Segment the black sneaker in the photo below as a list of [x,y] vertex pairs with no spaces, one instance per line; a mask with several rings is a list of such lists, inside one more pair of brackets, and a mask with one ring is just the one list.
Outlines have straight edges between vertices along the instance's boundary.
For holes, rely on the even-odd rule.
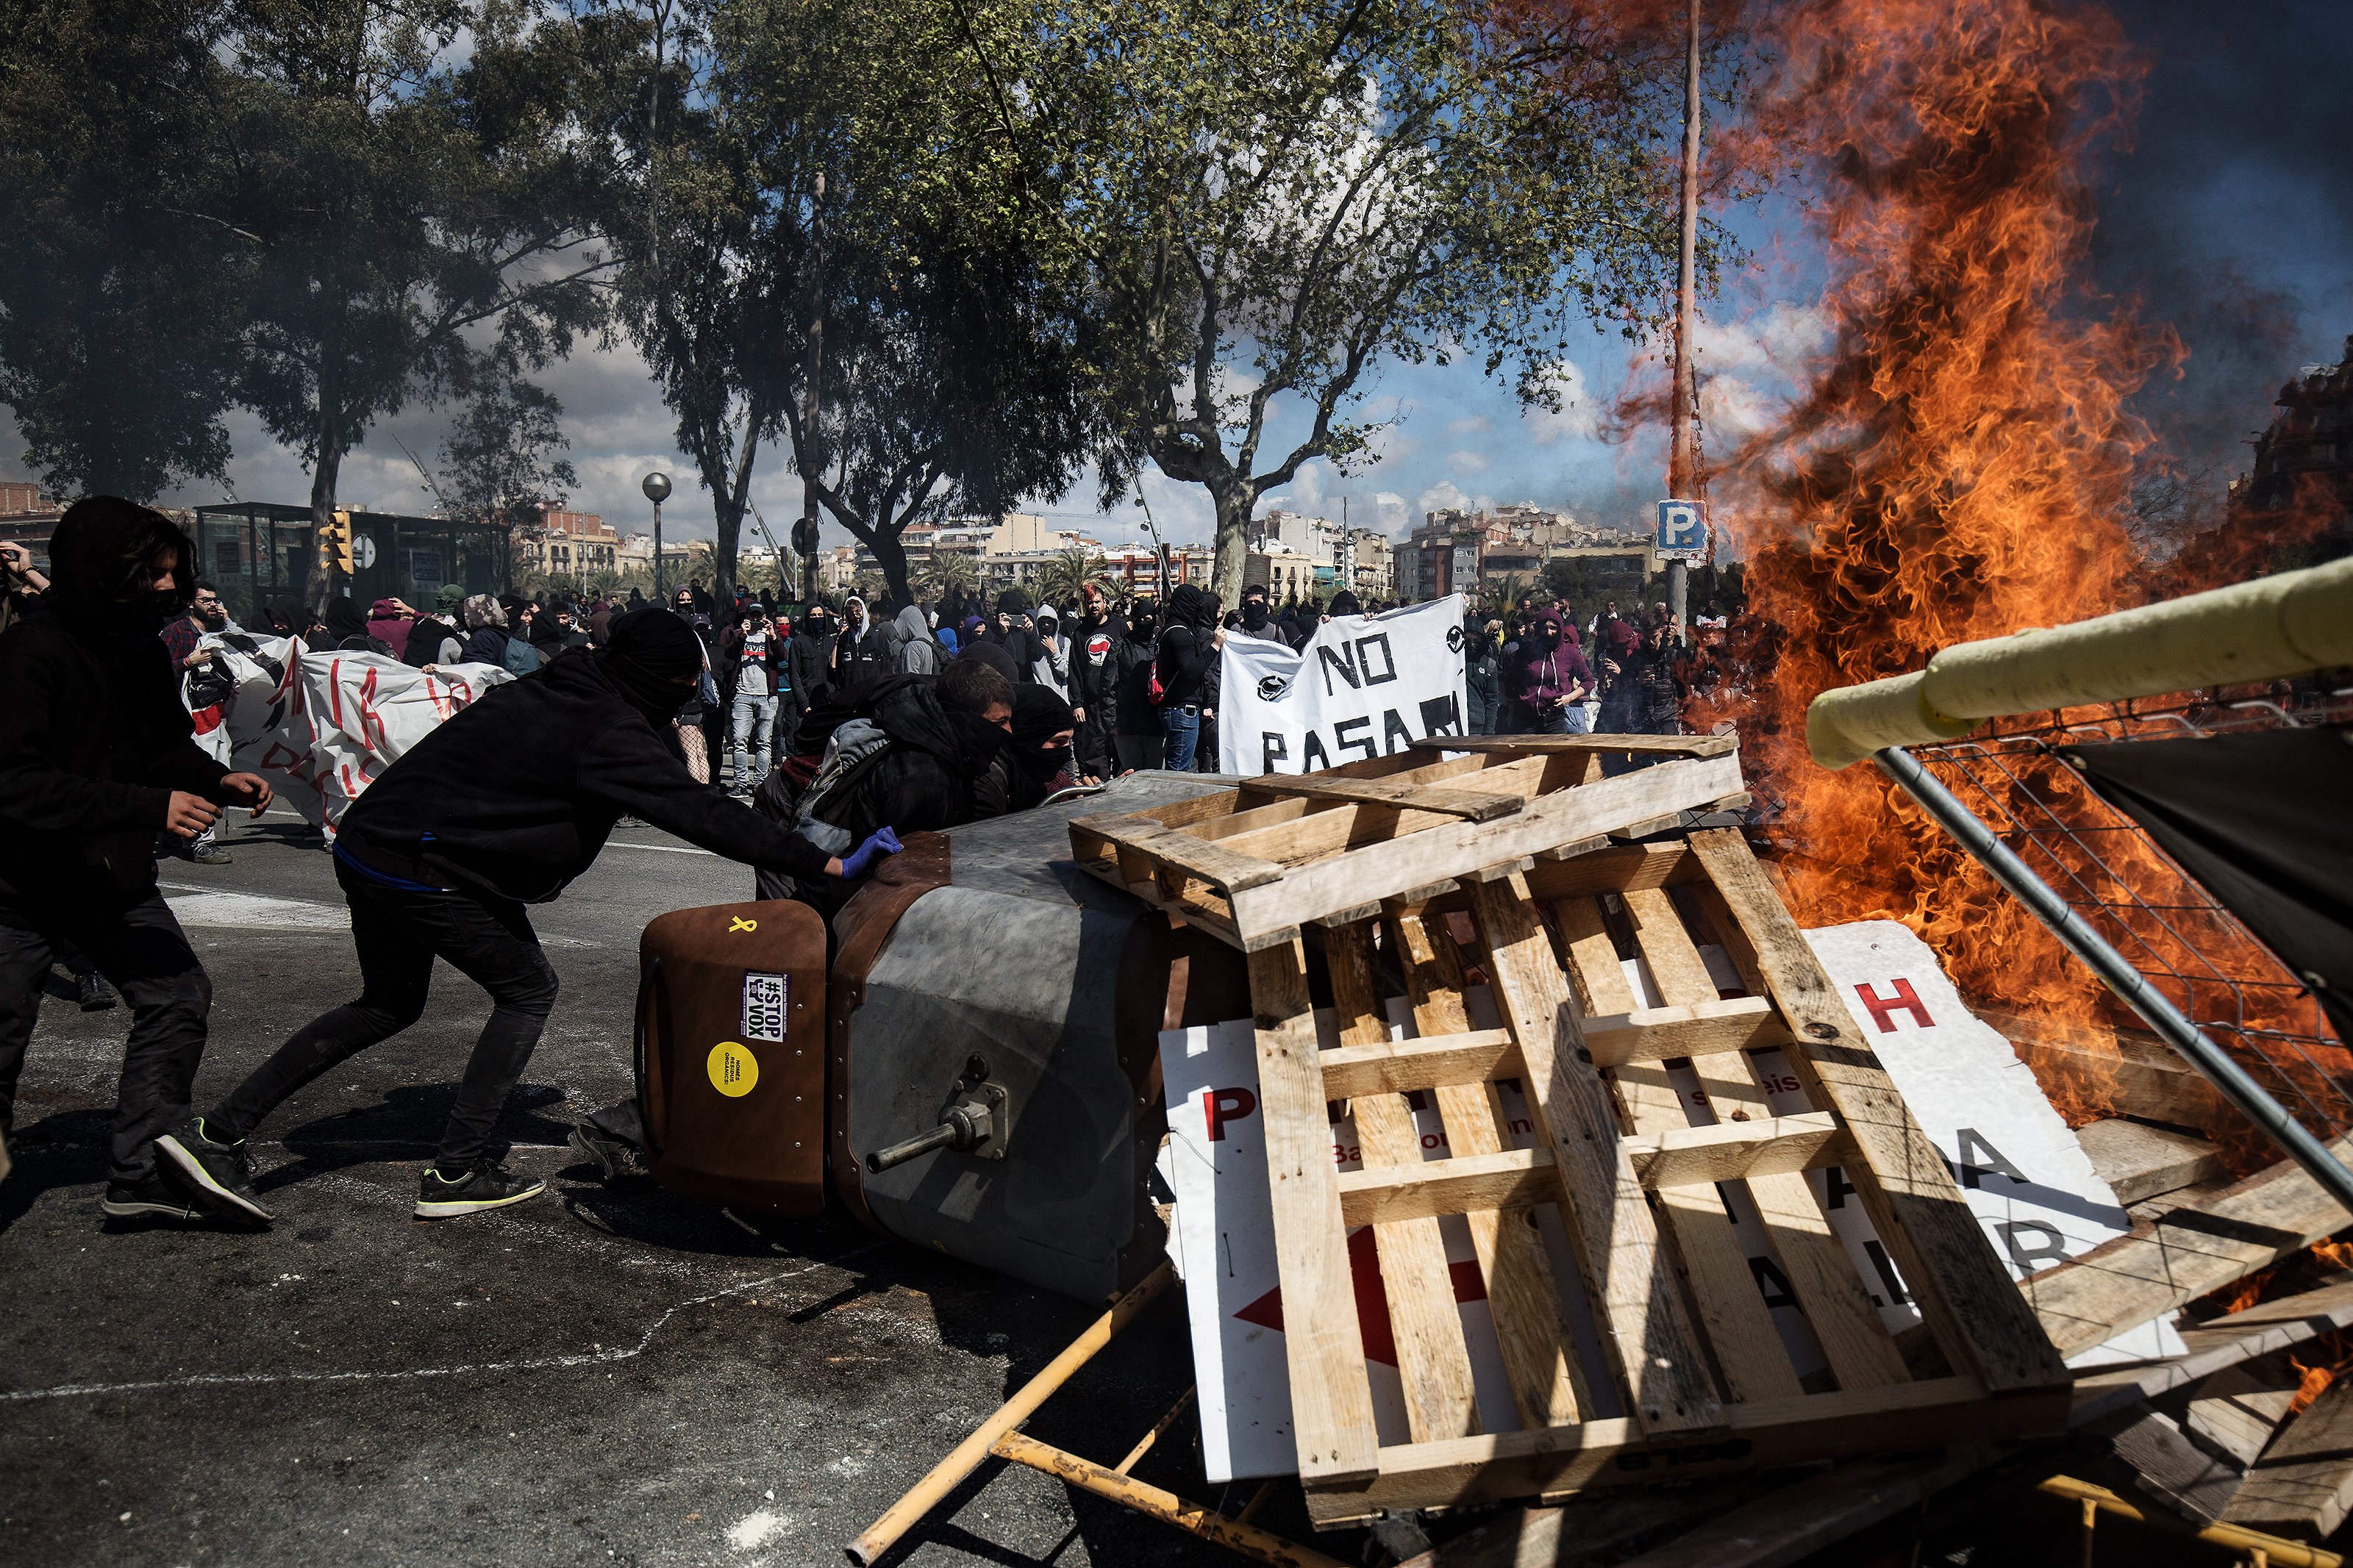
[[117,996],[104,978],[94,971],[79,976],[79,1005],[85,1013],[111,1009],[117,1005]]
[[575,1125],[566,1138],[570,1147],[597,1167],[602,1184],[617,1190],[637,1190],[652,1184],[653,1177],[646,1165],[642,1149],[586,1122]]
[[163,1175],[158,1169],[136,1183],[111,1183],[107,1189],[100,1205],[103,1215],[114,1218],[155,1216],[185,1221],[206,1219],[210,1215]]
[[471,1168],[454,1176],[444,1173],[436,1164],[428,1163],[421,1173],[419,1197],[413,1213],[416,1218],[428,1220],[463,1216],[516,1204],[541,1194],[546,1189],[544,1181],[513,1174],[486,1156],[477,1160]]
[[250,1163],[242,1140],[231,1145],[206,1137],[202,1118],[193,1118],[155,1140],[160,1167],[179,1181],[201,1205],[223,1215],[269,1224],[273,1215],[261,1205],[252,1187]]
[[226,865],[233,862],[234,857],[231,851],[213,844],[198,844],[192,847],[186,857],[191,862],[201,865]]

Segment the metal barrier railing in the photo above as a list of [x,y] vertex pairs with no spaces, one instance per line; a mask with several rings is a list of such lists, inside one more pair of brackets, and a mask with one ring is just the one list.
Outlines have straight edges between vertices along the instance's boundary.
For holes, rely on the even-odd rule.
[[[1824,767],[1872,759],[2072,952],[2285,1154],[2352,1210],[2353,1173],[2327,1152],[2322,1140],[2353,1128],[2353,1086],[2337,1062],[2343,1049],[2307,987],[2194,879],[2162,853],[2135,822],[2108,807],[2066,762],[2068,745],[2353,721],[2353,689],[2308,689],[2289,700],[2180,695],[2206,689],[2288,680],[2353,664],[2353,560],[2069,626],[1944,650],[1921,672],[1821,694],[1809,711],[1809,745]],[[2039,717],[1974,736],[1986,721]]]

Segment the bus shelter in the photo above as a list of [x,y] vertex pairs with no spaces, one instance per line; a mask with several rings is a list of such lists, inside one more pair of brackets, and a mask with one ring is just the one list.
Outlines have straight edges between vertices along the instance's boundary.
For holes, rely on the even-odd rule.
[[[456,584],[468,595],[509,591],[512,568],[503,531],[497,524],[353,510],[353,574],[341,592],[364,605],[395,596],[420,609],[429,608],[443,586]],[[272,599],[300,599],[319,546],[310,507],[255,501],[226,501],[195,509],[195,537],[201,574],[218,588],[233,615],[248,625],[258,621],[261,605]]]

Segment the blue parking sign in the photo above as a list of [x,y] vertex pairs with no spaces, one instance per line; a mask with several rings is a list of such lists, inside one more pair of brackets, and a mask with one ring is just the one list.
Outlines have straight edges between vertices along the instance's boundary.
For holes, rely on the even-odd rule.
[[1695,560],[1706,553],[1707,533],[1704,501],[1683,500],[1663,500],[1657,502],[1656,551],[1663,557]]

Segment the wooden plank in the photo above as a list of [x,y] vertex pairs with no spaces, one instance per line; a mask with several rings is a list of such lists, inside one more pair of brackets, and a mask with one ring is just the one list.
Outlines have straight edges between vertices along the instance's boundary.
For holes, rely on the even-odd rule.
[[1583,735],[1435,736],[1414,741],[1414,749],[1452,752],[1482,752],[1525,755],[1560,752],[1640,752],[1709,758],[1734,752],[1737,746],[1736,736],[1669,736],[1599,733]]
[[[1418,1441],[1472,1434],[1480,1430],[1471,1367],[1443,1239],[1433,1211],[1352,1214],[1350,1184],[1366,1178],[1410,1178],[1456,1162],[1426,1162],[1409,1110],[1399,1093],[1387,1092],[1353,1097],[1351,1108],[1365,1169],[1338,1176],[1343,1220],[1349,1225],[1371,1223],[1396,1345],[1409,1427]],[[1325,951],[1343,1047],[1387,1041],[1388,1027],[1374,975],[1373,926],[1366,922],[1327,933]]]
[[[1485,942],[1487,966],[1498,1013],[1519,1043],[1536,1123],[1557,1163],[1567,1222],[1603,1341],[1628,1391],[1628,1408],[1645,1433],[1700,1432],[1721,1427],[1725,1417],[1641,1185],[1634,1176],[1607,1088],[1584,1054],[1577,1008],[1524,887],[1514,880],[1475,884],[1468,889],[1473,919]],[[1571,792],[1572,795],[1609,788],[1607,783]]]
[[1795,1042],[1786,1023],[1764,997],[1718,998],[1688,1005],[1673,1005],[1590,1016],[1586,1021],[1587,1047],[1598,1066],[1605,1067],[1788,1047]]
[[1491,823],[1451,822],[1293,869],[1278,880],[1231,889],[1236,929],[1245,940],[1262,931],[1298,926],[1334,910],[1398,894],[1651,816],[1716,796],[1739,788],[1738,758],[1727,755],[1672,762],[1614,778],[1535,798],[1519,814]]
[[[1367,843],[1379,842],[1447,821],[1446,814],[1329,803],[1295,796],[1271,799],[1192,828],[1200,837],[1241,839],[1236,849],[1288,864],[1303,863]],[[1547,761],[1533,758],[1481,765],[1497,759],[1454,759],[1387,782],[1444,783],[1455,792],[1503,795],[1525,801],[1541,792],[1547,783]],[[1247,798],[1257,799],[1259,780],[1241,786]]]
[[2087,1371],[2077,1376],[2070,1426],[2084,1426],[2204,1379],[2224,1369],[2305,1343],[2333,1330],[2353,1327],[2353,1285],[2337,1284],[2284,1298],[2179,1331],[2189,1352],[2168,1361],[2122,1368]]
[[2183,1427],[2219,1454],[2236,1461],[2242,1468],[2253,1466],[2269,1445],[2286,1418],[2301,1384],[2301,1373],[2285,1355],[2273,1355],[2228,1368],[2205,1380],[2187,1407]]
[[1972,1444],[1946,1454],[1892,1464],[1868,1455],[1816,1474],[1791,1479],[1752,1503],[1736,1509],[1622,1563],[1619,1568],[1795,1568],[1872,1525],[1915,1508],[1997,1461],[2009,1450],[1991,1444]]
[[2215,1130],[2245,1126],[2238,1112],[2158,1037],[2142,1031],[2046,1018],[1994,1006],[1971,1009],[2011,1043],[2013,1050],[2033,1069],[2040,1088],[2056,1103],[2105,1109],[2112,1113],[2184,1127]]
[[1094,819],[1090,827],[1118,847],[1222,888],[1229,894],[1278,882],[1284,876],[1282,865],[1235,852],[1218,842],[1196,837],[1180,831],[1131,819]]
[[[1659,1193],[1659,1207],[1690,1282],[1694,1308],[1706,1332],[1728,1397],[1741,1401],[1797,1396],[1802,1390],[1719,1190],[1709,1184],[1672,1186]],[[1619,1005],[1633,995],[1596,900],[1585,898],[1564,900],[1555,906],[1578,1002],[1588,1009]],[[1637,1067],[1614,1073],[1615,1088],[1634,1135],[1624,1152],[1632,1165],[1636,1141],[1655,1147],[1672,1135],[1693,1131],[1682,1099],[1662,1068]]]
[[1379,1510],[1444,1504],[1465,1507],[1531,1495],[1556,1498],[1588,1488],[1696,1479],[1717,1473],[1861,1454],[1915,1451],[1927,1442],[1957,1443],[2057,1434],[2063,1427],[2068,1405],[2065,1388],[2040,1389],[2006,1399],[1989,1399],[1975,1380],[1956,1376],[1855,1393],[1837,1392],[1724,1406],[1727,1430],[1713,1441],[1678,1434],[1643,1434],[1627,1418],[1599,1419],[1564,1429],[1495,1433],[1435,1444],[1387,1446],[1380,1452],[1381,1476],[1371,1484],[1344,1491],[1317,1488],[1305,1492],[1310,1514],[1320,1527],[1367,1519]]
[[[1673,1539],[1622,1565],[1627,1568],[1790,1568],[1815,1557],[1828,1547],[1989,1467],[2012,1450],[1988,1443],[1959,1447],[1938,1458],[1894,1466],[1869,1456],[1775,1488],[1770,1494]],[[2279,1311],[2260,1323],[2241,1323],[2242,1313],[2184,1332],[2191,1353],[2170,1363],[2087,1373],[2079,1380],[2071,1426],[2078,1426],[2205,1376],[2247,1354],[2263,1354],[2325,1331],[2332,1323],[2353,1322],[2353,1287],[2334,1287],[2270,1304]],[[1427,1568],[1457,1568],[1445,1547],[1418,1563]],[[1523,1559],[1503,1557],[1493,1568],[1554,1562],[1556,1557],[1538,1554]],[[1563,1518],[1565,1510],[1529,1510],[1530,1518]],[[1475,1557],[1461,1568],[1488,1568]]]
[[[1842,1241],[1838,1238],[1806,1178],[1794,1173],[1763,1173],[1746,1184],[1745,1193],[1757,1209],[1787,1279],[1841,1389],[1852,1391],[1907,1382],[1909,1373]],[[1632,889],[1621,895],[1639,946],[1664,998],[1704,1007],[1730,1005],[1717,998],[1715,984],[1667,892]],[[1773,1112],[1752,1059],[1742,1051],[1694,1056],[1692,1064],[1719,1124],[1767,1121]],[[1859,1151],[1841,1133],[1849,1163]]]
[[1626,1141],[1630,1160],[1642,1184],[1654,1189],[1739,1181],[1839,1164],[1853,1157],[1852,1146],[1829,1112],[1812,1113],[1703,1126],[1671,1127],[1654,1135],[1638,1135]]
[[[2283,1161],[2207,1201],[2172,1210],[2159,1219],[2029,1279],[2023,1286],[2047,1335],[2062,1355],[2072,1355],[2163,1315],[2337,1232],[2353,1217],[2296,1166]],[[2353,1135],[2328,1145],[2333,1157],[2353,1161]]]
[[2223,1174],[2220,1148],[2211,1142],[2185,1134],[2117,1118],[2092,1122],[2076,1130],[2077,1139],[2097,1174],[2112,1188],[2119,1204],[2126,1205]]
[[2190,1439],[2169,1415],[2149,1410],[2110,1436],[2116,1458],[2134,1471],[2140,1488],[2171,1506],[2176,1511],[2209,1523],[2221,1517],[2242,1486],[2242,1468],[2211,1453]]
[[[1541,1236],[1529,1213],[1483,1210],[1464,1215],[1487,1290],[1501,1353],[1522,1423],[1534,1429],[1571,1424],[1594,1407]],[[1461,961],[1451,937],[1423,917],[1392,910],[1388,916],[1392,954],[1405,978],[1417,1030],[1425,1037],[1467,1034]],[[1433,1092],[1452,1159],[1493,1155],[1505,1150],[1509,1129],[1491,1084],[1456,1083],[1435,1086]]]
[[1253,781],[1254,792],[1314,800],[1337,801],[1458,817],[1475,822],[1489,821],[1518,811],[1523,802],[1517,796],[1449,789],[1433,785],[1361,780],[1330,779],[1318,775],[1272,776]]
[[1768,992],[1799,1038],[1789,1058],[1818,1104],[1839,1113],[1863,1157],[1850,1172],[1862,1205],[1954,1366],[1975,1374],[1996,1394],[2067,1384],[2070,1377],[2061,1357],[1994,1254],[1941,1156],[1915,1120],[1737,831],[1710,828],[1689,838],[1748,945]]
[[1249,960],[1279,1279],[1286,1306],[1284,1336],[1301,1476],[1326,1484],[1368,1480],[1377,1469],[1377,1442],[1333,1158],[1303,952],[1297,941],[1250,954]]
[[1362,1095],[1430,1089],[1443,1085],[1481,1084],[1493,1078],[1515,1076],[1521,1071],[1517,1047],[1507,1030],[1495,1029],[1344,1047],[1322,1053],[1325,1089],[1330,1099],[1351,1100]]
[[1524,1207],[1556,1199],[1559,1189],[1552,1156],[1540,1150],[1513,1150],[1420,1163],[1415,1168],[1389,1167],[1339,1173],[1342,1215],[1348,1225],[1380,1224],[1487,1209]]
[[2225,1521],[2307,1542],[2319,1542],[2333,1535],[2353,1507],[2353,1380],[2340,1379],[2330,1384],[2304,1412],[2286,1423],[2263,1455],[2221,1517]]
[[1614,846],[1556,863],[1541,862],[1525,876],[1533,895],[1546,902],[1562,898],[1667,885],[1701,876],[1700,867],[1681,841],[1627,846]]

